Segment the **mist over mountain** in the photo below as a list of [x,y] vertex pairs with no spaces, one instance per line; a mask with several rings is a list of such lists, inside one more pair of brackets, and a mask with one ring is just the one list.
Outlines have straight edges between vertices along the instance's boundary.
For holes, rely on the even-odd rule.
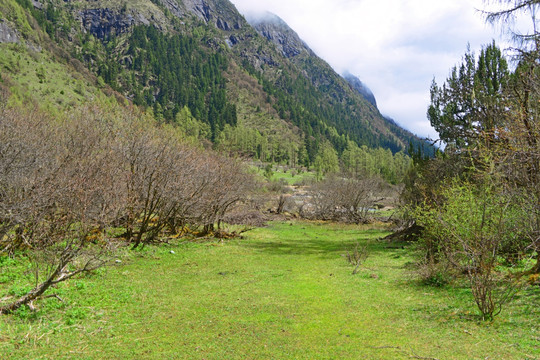
[[256,29],[258,33],[272,42],[283,56],[290,59],[298,56],[303,53],[307,56],[311,56],[316,57],[315,53],[308,46],[298,35],[295,31],[288,26],[286,22],[276,15],[269,12],[264,12],[262,13],[255,13],[247,14],[246,17],[247,21]]
[[377,107],[377,104],[376,99],[374,95],[367,85],[364,84],[359,78],[352,74],[348,72],[345,72],[343,76],[355,90],[359,92],[362,96],[374,106]]

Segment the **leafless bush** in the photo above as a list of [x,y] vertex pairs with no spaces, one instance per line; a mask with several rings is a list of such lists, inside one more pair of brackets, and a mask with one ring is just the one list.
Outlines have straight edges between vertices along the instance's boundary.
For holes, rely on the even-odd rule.
[[279,197],[278,202],[277,211],[276,209],[277,214],[281,214],[284,210],[285,205],[287,198],[284,194],[281,194]]
[[138,247],[153,239],[163,227],[168,214],[174,210],[174,205],[169,204],[173,201],[166,196],[176,172],[175,164],[178,154],[174,153],[171,145],[164,139],[159,138],[155,128],[136,119],[133,120],[121,131],[117,145],[117,152],[120,156],[119,163],[122,170],[122,180],[119,185],[125,201],[125,208],[123,212],[123,224],[126,230],[125,236],[127,240],[133,243],[133,249]]
[[259,211],[252,209],[246,208],[242,208],[229,212],[224,219],[227,224],[236,225],[242,225],[248,227],[264,227],[269,220],[270,219]]
[[206,189],[200,199],[200,223],[204,226],[203,233],[206,234],[213,232],[216,225],[219,230],[227,213],[233,209],[235,205],[245,200],[254,187],[254,181],[252,177],[244,171],[243,166],[236,160],[213,154],[207,154],[205,161],[205,179]]
[[124,109],[116,113],[96,107],[85,107],[74,111],[59,119],[52,119],[37,111],[17,111],[5,108],[0,109],[0,252],[8,253],[24,249],[32,260],[35,270],[35,287],[25,295],[0,308],[0,313],[8,313],[41,297],[52,286],[83,272],[91,271],[107,263],[115,243],[106,236],[106,229],[112,225],[124,227],[127,240],[136,248],[155,240],[166,230],[176,233],[185,226],[203,227],[204,233],[212,233],[216,224],[218,229],[228,213],[239,203],[246,199],[253,185],[252,177],[246,173],[239,162],[183,143],[174,128],[159,126],[134,109]]
[[52,286],[83,272],[91,271],[107,263],[108,259],[105,255],[110,243],[92,244],[91,237],[110,221],[117,208],[113,189],[114,185],[106,144],[108,140],[102,124],[89,123],[80,117],[77,122],[68,121],[53,121],[37,111],[24,113],[5,109],[0,115],[0,153],[2,168],[0,172],[0,234],[2,250],[6,252],[22,248],[39,255],[34,263],[35,287],[23,296],[1,307],[0,313],[9,313],[41,297]]
[[315,178],[305,177],[299,181],[295,182],[295,186],[301,187],[308,186],[313,186],[316,182]]
[[283,179],[278,179],[280,180],[269,180],[266,186],[266,189],[271,192],[283,194],[289,192],[290,190],[287,181]]
[[347,179],[336,177],[331,177],[313,186],[310,191],[311,201],[313,208],[312,216],[319,219],[360,223],[367,221],[370,213],[374,208],[381,195],[386,191],[383,181],[377,178],[357,179]]
[[347,258],[348,263],[354,266],[353,275],[357,274],[360,267],[365,261],[369,255],[368,246],[362,246],[358,243],[356,243],[353,249],[345,254],[346,260]]
[[139,119],[133,119],[127,128],[123,129],[118,146],[123,177],[120,187],[125,194],[126,206],[121,222],[126,228],[126,238],[133,243],[133,249],[155,240],[162,231],[166,229],[170,232],[176,234],[188,224],[191,228],[203,227],[203,233],[207,234],[213,232],[215,224],[219,228],[227,212],[248,195],[252,182],[252,176],[246,173],[240,163],[229,158],[184,144],[173,128],[160,128]]

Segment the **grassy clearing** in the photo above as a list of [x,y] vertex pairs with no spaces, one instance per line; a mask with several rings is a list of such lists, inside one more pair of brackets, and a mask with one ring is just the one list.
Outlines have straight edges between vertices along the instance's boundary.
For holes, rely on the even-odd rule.
[[40,104],[43,109],[47,109],[52,113],[88,102],[98,102],[114,104],[114,99],[106,99],[104,95],[87,80],[77,73],[68,71],[65,65],[52,61],[49,55],[45,52],[40,53],[27,50],[24,44],[0,44],[0,81],[6,81],[10,86],[11,97],[10,101],[19,101],[21,106],[25,102]]
[[279,180],[283,179],[285,181],[290,185],[294,185],[311,181],[314,181],[316,177],[315,173],[311,172],[303,172],[299,173],[294,170],[284,171],[281,169],[273,173],[272,180]]
[[[250,232],[246,239],[225,242],[199,243],[188,242],[126,254],[121,265],[63,285],[57,292],[67,300],[62,304],[51,298],[40,303],[41,311],[33,315],[24,310],[0,320],[0,357],[12,359],[313,359],[399,359],[422,358],[455,359],[536,359],[540,355],[539,290],[528,290],[493,323],[479,322],[468,289],[431,288],[420,285],[410,277],[411,249],[376,241],[386,234],[384,228],[298,222],[276,224]],[[352,275],[352,268],[342,255],[357,243],[368,245],[370,254],[358,275]],[[4,276],[0,288],[2,292],[16,284],[15,279]],[[4,275],[8,267],[0,265]]]
[[[272,175],[270,179],[272,181],[281,181],[289,185],[298,185],[308,183],[316,180],[316,175],[314,172],[308,171],[299,172],[295,169],[284,170],[281,166],[277,166],[277,169],[273,168]],[[262,181],[265,176],[265,170],[254,166],[252,166],[254,173],[258,175]]]

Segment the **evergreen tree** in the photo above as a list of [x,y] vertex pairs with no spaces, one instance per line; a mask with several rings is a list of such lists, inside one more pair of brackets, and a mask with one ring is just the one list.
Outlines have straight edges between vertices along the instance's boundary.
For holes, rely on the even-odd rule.
[[468,146],[478,140],[479,135],[491,134],[491,139],[498,126],[497,120],[504,111],[504,106],[500,100],[503,94],[504,87],[509,75],[507,63],[500,50],[494,42],[482,50],[477,61],[474,54],[468,49],[461,64],[453,68],[443,87],[439,87],[434,80],[431,87],[431,104],[428,110],[428,117],[432,125],[438,132],[441,140],[448,144],[459,148]]

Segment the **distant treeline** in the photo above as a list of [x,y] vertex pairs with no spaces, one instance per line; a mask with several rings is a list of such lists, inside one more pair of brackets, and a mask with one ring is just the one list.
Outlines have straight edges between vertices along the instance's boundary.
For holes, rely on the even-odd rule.
[[294,167],[304,166],[311,167],[322,175],[341,172],[355,178],[378,176],[393,184],[402,182],[411,164],[411,157],[402,152],[393,154],[391,150],[382,148],[372,149],[364,145],[360,147],[354,142],[349,140],[344,150],[340,155],[329,143],[315,144],[308,137],[301,145],[290,142],[281,143],[277,142],[272,143],[256,129],[226,126],[224,130],[219,136],[217,140],[218,147],[238,153],[245,157],[258,159],[264,162],[282,163]]

